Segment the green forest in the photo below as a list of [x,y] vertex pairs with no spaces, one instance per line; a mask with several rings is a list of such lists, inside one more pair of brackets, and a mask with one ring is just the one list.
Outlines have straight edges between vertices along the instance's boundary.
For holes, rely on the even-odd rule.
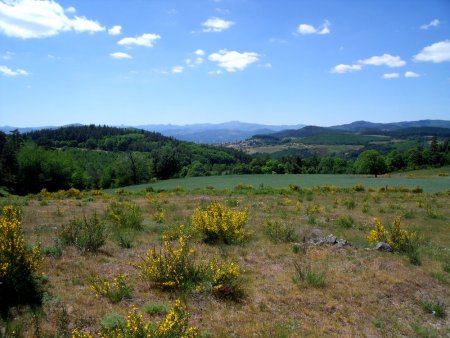
[[45,188],[49,191],[72,188],[83,189],[100,189],[113,188],[171,178],[234,174],[343,174],[360,173],[377,175],[389,172],[411,170],[428,167],[437,167],[450,164],[450,157],[448,139],[433,137],[430,141],[414,142],[411,147],[403,151],[397,150],[375,149],[363,148],[359,153],[346,156],[331,156],[321,157],[316,154],[291,155],[280,158],[273,158],[268,155],[251,156],[241,151],[221,146],[209,146],[181,141],[153,132],[130,128],[88,125],[63,127],[56,129],[47,129],[21,134],[16,131],[6,134],[0,132],[0,186],[3,192],[19,194],[35,193]]

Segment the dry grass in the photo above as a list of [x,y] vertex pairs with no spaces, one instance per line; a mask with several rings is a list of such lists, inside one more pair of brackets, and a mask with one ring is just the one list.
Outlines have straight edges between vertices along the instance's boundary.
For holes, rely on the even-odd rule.
[[[133,303],[143,312],[144,305],[150,303],[170,304],[178,297],[186,303],[191,315],[190,324],[215,337],[242,337],[405,336],[415,336],[414,325],[418,324],[443,336],[450,334],[450,316],[438,319],[422,310],[421,300],[444,301],[448,311],[450,304],[450,287],[432,277],[433,272],[442,271],[441,262],[450,257],[449,204],[447,195],[369,192],[323,192],[315,191],[310,194],[290,192],[283,194],[254,195],[225,193],[214,195],[166,192],[152,195],[166,212],[166,221],[160,225],[150,220],[158,207],[142,195],[120,197],[137,203],[144,212],[144,227],[130,249],[123,249],[110,238],[99,253],[82,255],[73,247],[64,247],[62,258],[45,257],[42,270],[49,278],[48,288],[49,296],[43,308],[45,314],[41,322],[41,332],[54,333],[61,318],[59,307],[62,303],[67,307],[69,327],[97,328],[101,319],[112,312],[125,316]],[[202,243],[200,237],[193,238],[198,260],[206,261],[215,256],[236,261],[244,271],[243,286],[246,296],[239,302],[218,300],[208,293],[195,291],[170,293],[152,287],[139,278],[139,271],[130,266],[130,262],[136,262],[151,247],[161,246],[161,234],[169,225],[190,224],[190,219],[196,207],[215,201],[224,202],[231,199],[238,201],[238,209],[248,208],[250,217],[246,227],[254,232],[252,238],[242,245],[209,245]],[[119,197],[106,195],[95,197],[91,201],[71,199],[40,201],[29,198],[23,207],[25,236],[29,242],[51,245],[61,225],[72,219],[95,213],[101,217],[112,200]],[[368,251],[366,237],[375,216],[388,225],[398,215],[405,215],[408,211],[410,216],[404,217],[401,224],[425,237],[421,266],[411,265],[406,256]],[[332,247],[310,247],[295,254],[292,243],[272,243],[263,230],[268,219],[288,222],[294,227],[300,241],[317,228],[325,235],[331,233],[354,243],[354,247],[339,249]],[[127,273],[134,290],[132,299],[113,304],[95,294],[89,287],[90,278],[94,275],[111,278],[118,273]],[[294,279],[295,271],[294,262],[308,261],[326,274],[326,286],[321,288],[299,286]],[[349,229],[336,225],[336,219],[348,215],[352,217],[355,225]],[[307,208],[315,205],[320,209],[314,214],[315,224],[308,224]],[[32,335],[33,327],[25,313],[22,317],[28,335]],[[439,217],[430,218],[426,206],[431,206]],[[353,209],[347,207],[349,198],[356,204]]]

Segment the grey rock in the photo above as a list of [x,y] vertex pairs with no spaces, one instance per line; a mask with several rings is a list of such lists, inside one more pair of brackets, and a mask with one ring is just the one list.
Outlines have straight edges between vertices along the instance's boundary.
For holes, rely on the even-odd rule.
[[375,250],[385,252],[393,252],[393,251],[392,247],[388,244],[384,242],[380,242],[376,244]]
[[337,247],[335,248],[342,248],[346,246],[352,246],[352,245],[349,241],[342,239],[337,239],[337,237],[331,234],[329,235],[324,237],[320,237],[309,240],[308,244],[316,246],[329,245],[333,245]]

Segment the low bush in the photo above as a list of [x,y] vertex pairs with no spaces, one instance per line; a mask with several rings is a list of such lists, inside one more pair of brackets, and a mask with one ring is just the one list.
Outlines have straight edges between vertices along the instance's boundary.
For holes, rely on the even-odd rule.
[[125,202],[113,201],[109,206],[107,210],[107,215],[113,223],[114,227],[121,228],[130,228],[138,230],[142,230],[143,214],[141,208],[137,204],[130,202]]
[[85,216],[81,219],[76,219],[67,224],[62,227],[59,237],[62,243],[68,245],[74,245],[81,253],[90,252],[96,252],[105,244],[106,236],[106,226],[95,214],[89,218]]
[[163,289],[185,289],[199,283],[204,277],[204,269],[195,265],[193,257],[194,251],[190,249],[186,237],[181,236],[178,241],[178,248],[174,247],[168,238],[164,238],[163,247],[158,253],[154,247],[148,251],[141,263],[132,265],[139,269],[143,279],[150,282]]
[[314,287],[319,288],[325,287],[326,283],[326,275],[324,271],[317,269],[313,268],[311,262],[300,263],[294,262],[295,272],[294,281],[303,286],[310,286]]
[[125,299],[130,299],[132,296],[133,288],[126,283],[127,274],[118,274],[113,278],[112,282],[104,278],[97,276],[92,280],[91,284],[91,288],[95,291],[97,295],[107,298],[111,303],[117,303]]
[[352,217],[350,216],[343,216],[339,218],[338,218],[335,223],[339,226],[343,228],[351,228],[353,227],[355,223]]
[[25,241],[21,226],[22,220],[19,210],[11,206],[5,206],[2,210],[2,214],[0,218],[0,315],[5,316],[7,315],[11,307],[19,305],[40,305],[43,295],[42,280],[38,275],[38,271],[41,263],[41,255],[39,246],[28,247]]
[[277,243],[288,243],[297,241],[298,237],[293,226],[289,224],[284,222],[272,221],[267,221],[266,225],[264,229],[266,234],[272,242]]
[[211,203],[206,210],[199,209],[198,207],[192,217],[193,228],[203,234],[205,242],[212,243],[222,242],[226,244],[239,243],[243,242],[250,236],[250,232],[244,229],[244,226],[248,218],[248,211],[234,211],[227,207],[218,203]]
[[421,301],[421,306],[424,311],[431,314],[436,317],[438,318],[442,318],[446,317],[446,309],[444,304],[440,302],[425,301]]
[[[189,327],[189,320],[190,314],[182,305],[180,300],[176,300],[163,321],[154,323],[150,322],[144,322],[143,315],[139,313],[137,308],[133,306],[129,312],[126,321],[118,315],[110,315],[106,321],[106,318],[101,322],[107,325],[102,325],[101,331],[97,333],[98,336],[112,338],[145,338],[149,337],[160,338],[173,338],[177,337],[184,338],[193,338],[199,336],[198,330],[194,327]],[[91,338],[93,335],[75,328],[72,332],[72,338]]]

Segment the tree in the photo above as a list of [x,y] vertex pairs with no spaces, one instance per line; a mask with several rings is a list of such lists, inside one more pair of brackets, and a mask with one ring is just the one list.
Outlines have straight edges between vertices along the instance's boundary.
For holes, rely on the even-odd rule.
[[387,167],[386,162],[383,156],[376,150],[367,150],[360,154],[356,163],[356,168],[359,173],[372,174],[376,177],[380,174],[383,174],[387,172]]

